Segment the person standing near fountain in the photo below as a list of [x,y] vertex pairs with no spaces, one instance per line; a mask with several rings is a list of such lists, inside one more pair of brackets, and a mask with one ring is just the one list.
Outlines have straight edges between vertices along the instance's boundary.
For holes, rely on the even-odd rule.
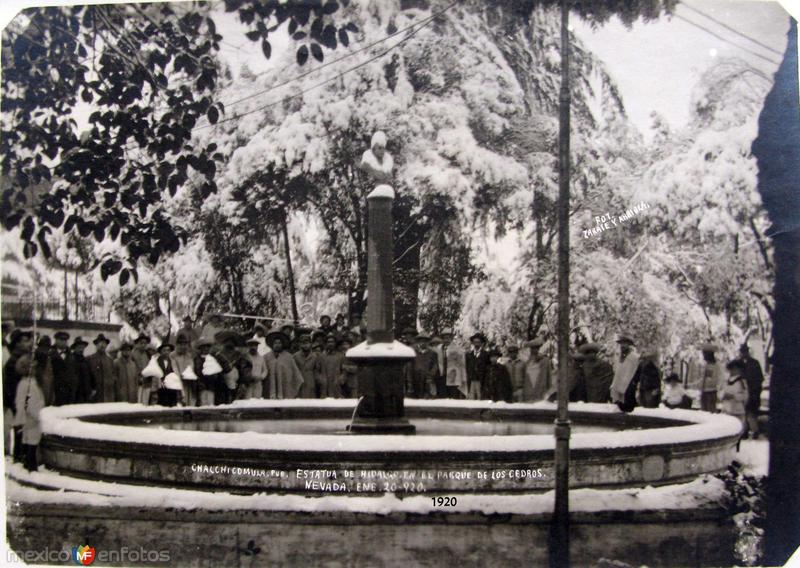
[[606,403],[610,401],[610,390],[614,374],[614,370],[610,364],[599,356],[601,345],[594,343],[585,343],[579,349],[579,353],[585,357],[583,364],[583,370],[586,387],[587,402],[594,403]]
[[194,360],[194,369],[198,377],[199,395],[199,406],[211,406],[215,404],[215,394],[217,390],[217,384],[222,381],[222,374],[224,370],[221,364],[211,353],[211,349],[215,342],[209,338],[202,338],[195,343],[198,353]]
[[435,380],[439,372],[437,354],[429,348],[430,337],[426,333],[421,333],[416,336],[416,355],[413,366],[412,377],[412,392],[411,396],[415,398],[435,398]]
[[294,357],[285,349],[290,343],[290,338],[281,332],[274,332],[266,336],[274,355],[268,359],[269,392],[268,397],[274,399],[291,399],[297,397],[304,382],[304,378],[297,366]]
[[553,386],[552,373],[552,366],[549,358],[540,353],[544,341],[540,336],[529,341],[524,344],[529,350],[530,354],[526,365],[522,391],[522,401],[531,402],[544,399]]
[[526,365],[519,357],[519,346],[512,344],[507,347],[507,358],[504,364],[508,371],[512,386],[512,402],[522,402],[523,386],[526,379],[525,369]]
[[468,390],[467,399],[472,400],[479,400],[482,398],[487,398],[488,393],[482,392],[486,385],[486,378],[490,361],[489,354],[485,348],[486,338],[482,333],[479,332],[474,334],[469,338],[473,348],[465,355],[466,363],[467,385]]
[[148,377],[144,377],[141,373],[148,365],[150,358],[147,349],[150,343],[150,337],[142,333],[135,340],[133,349],[131,355],[139,370],[138,383],[138,404],[149,405],[150,403],[151,383],[152,379]]
[[[38,379],[41,375],[42,370],[37,368],[29,355],[25,354],[15,361],[15,373],[20,377],[14,397],[15,411],[13,422],[15,430],[19,429],[20,433],[19,440],[15,439],[15,456],[22,456],[24,467],[29,471],[34,471],[38,469],[37,451],[42,435],[39,414],[45,406],[44,396]],[[16,447],[16,443],[20,443],[20,448]]]
[[299,350],[293,355],[298,368],[303,376],[303,382],[300,393],[300,397],[312,399],[318,397],[317,389],[320,382],[321,367],[319,355],[312,351],[311,337],[306,334],[300,337],[298,341],[299,345]]
[[717,346],[710,343],[704,343],[699,346],[704,362],[700,368],[698,380],[701,399],[701,410],[714,413],[718,412],[717,407],[717,392],[724,379],[724,373],[721,365],[716,359]]
[[637,406],[636,396],[639,380],[639,356],[635,349],[635,343],[630,337],[620,336],[617,340],[620,351],[619,359],[615,368],[611,389],[611,399],[624,412],[630,412]]
[[194,355],[190,349],[190,345],[193,340],[191,334],[185,331],[179,331],[176,336],[176,348],[175,352],[171,354],[174,362],[174,367],[179,375],[183,386],[182,393],[183,405],[193,407],[197,405],[197,377],[194,371]]
[[70,403],[86,403],[94,401],[95,388],[93,382],[91,367],[87,359],[84,355],[84,351],[88,344],[81,336],[77,336],[74,340],[71,349],[75,363],[76,379],[75,389],[72,394],[73,397]]
[[114,394],[115,384],[117,380],[113,360],[106,351],[110,340],[100,333],[93,342],[95,346],[96,352],[86,358],[90,366],[92,377],[92,381],[95,386],[96,391],[95,402],[114,402]]
[[336,339],[333,334],[329,334],[325,339],[324,350],[319,357],[320,365],[319,398],[342,398],[341,385],[344,373],[343,368],[344,356],[340,351],[336,349]]
[[125,342],[120,345],[118,356],[115,362],[115,370],[117,377],[116,391],[115,398],[117,402],[137,403],[138,399],[138,381],[140,369],[131,356],[132,350],[132,344]]

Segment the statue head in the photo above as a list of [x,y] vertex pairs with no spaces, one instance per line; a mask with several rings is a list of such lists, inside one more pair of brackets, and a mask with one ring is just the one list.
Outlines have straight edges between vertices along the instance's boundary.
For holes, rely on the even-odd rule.
[[371,143],[370,147],[373,153],[379,160],[382,159],[385,152],[387,142],[385,133],[381,131],[376,131],[373,135],[371,139]]

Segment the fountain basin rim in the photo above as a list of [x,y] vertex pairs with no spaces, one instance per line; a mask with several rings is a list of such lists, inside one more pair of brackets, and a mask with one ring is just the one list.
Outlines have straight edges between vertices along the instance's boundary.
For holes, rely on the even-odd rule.
[[[173,413],[179,418],[184,410],[123,403],[104,403],[45,408],[41,413],[43,434],[49,436],[164,446],[274,451],[319,452],[343,455],[376,452],[387,454],[412,452],[431,453],[449,453],[488,452],[492,453],[525,452],[555,449],[555,438],[551,435],[481,436],[419,436],[387,435],[371,436],[310,434],[270,434],[250,432],[205,432],[199,437],[197,431],[158,429],[84,421],[80,419],[123,413],[130,414]],[[738,419],[725,415],[675,409],[636,409],[632,415],[656,417],[691,423],[691,424],[639,430],[572,434],[570,445],[573,450],[649,447],[674,444],[721,441],[739,436],[741,425]],[[243,410],[250,408],[297,408],[327,406],[337,408],[353,408],[355,400],[282,400],[240,401],[234,404],[207,408]],[[491,409],[556,410],[553,403],[512,404],[477,401],[409,401],[405,405],[418,408],[447,406]],[[572,404],[569,409],[586,414],[600,414],[619,413],[615,406],[602,404]]]

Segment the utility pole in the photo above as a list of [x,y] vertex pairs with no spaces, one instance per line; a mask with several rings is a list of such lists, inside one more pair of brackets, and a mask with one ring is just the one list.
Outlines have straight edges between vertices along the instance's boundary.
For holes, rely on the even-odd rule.
[[568,377],[570,324],[569,301],[569,212],[570,190],[570,105],[568,8],[566,0],[561,0],[561,84],[559,102],[559,192],[557,208],[558,226],[558,309],[557,337],[558,359],[557,394],[558,407],[555,425],[555,498],[553,519],[551,525],[550,564],[551,568],[569,567],[569,453],[570,423],[568,413]]

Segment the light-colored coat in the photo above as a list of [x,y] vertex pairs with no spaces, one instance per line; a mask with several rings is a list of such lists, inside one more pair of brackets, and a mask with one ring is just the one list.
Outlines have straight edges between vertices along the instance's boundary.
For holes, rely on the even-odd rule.
[[742,376],[723,381],[719,392],[720,404],[722,412],[742,419],[746,413],[745,407],[748,399],[748,390],[746,382]]
[[41,426],[39,418],[40,412],[45,406],[44,394],[36,380],[31,377],[24,377],[18,384],[15,398],[16,410],[13,420],[13,426],[22,426],[22,443],[29,445],[38,445],[42,436]]

